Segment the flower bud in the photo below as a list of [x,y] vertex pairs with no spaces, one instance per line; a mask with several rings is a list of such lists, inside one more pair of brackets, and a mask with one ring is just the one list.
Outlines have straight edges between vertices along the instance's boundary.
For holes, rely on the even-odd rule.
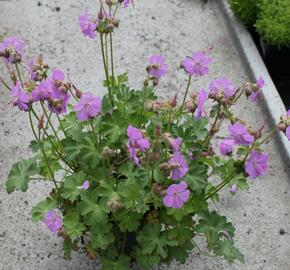
[[145,105],[145,107],[146,111],[151,112],[152,111],[154,106],[154,102],[150,100],[151,101],[148,101]]
[[153,85],[154,87],[158,85],[159,83],[158,79],[154,79],[153,81]]
[[120,198],[118,194],[116,193],[114,193],[111,198],[107,203],[107,207],[113,212],[115,212],[122,208],[123,206]]
[[177,104],[177,95],[174,96],[174,97],[169,100],[169,104],[171,108],[175,108]]
[[279,123],[277,126],[278,130],[284,132],[285,132],[287,127],[285,123]]
[[10,56],[10,51],[7,47],[4,51],[4,56],[5,58],[9,58]]
[[209,153],[206,151],[202,151],[200,155],[202,156],[200,157],[205,157],[209,156]]
[[113,22],[111,23],[115,26],[114,27],[118,28],[116,27],[119,27],[119,20],[114,18],[113,17]]
[[184,67],[183,60],[180,64],[180,68],[183,69],[184,69]]
[[104,19],[104,14],[102,10],[100,8],[100,11],[98,13],[98,18],[100,21]]
[[110,147],[104,147],[102,154],[104,157],[114,157],[115,155],[115,151],[114,150],[109,148]]
[[160,135],[161,137],[161,129],[159,125],[158,125],[155,130],[155,135],[159,137]]
[[148,85],[148,79],[145,79],[143,83],[143,84],[146,88]]
[[188,101],[185,106],[188,111],[192,113],[194,113],[195,112],[197,108],[196,104],[192,101]]
[[38,129],[43,129],[44,127],[44,115],[43,113],[38,122]]

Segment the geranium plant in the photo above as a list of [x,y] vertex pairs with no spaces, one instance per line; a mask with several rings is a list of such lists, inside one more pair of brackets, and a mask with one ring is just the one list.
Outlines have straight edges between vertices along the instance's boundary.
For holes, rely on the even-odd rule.
[[[113,35],[119,24],[116,18],[119,8],[133,6],[133,1],[100,1],[100,9],[96,18],[86,13],[79,17],[80,28],[85,36],[92,39],[100,38],[102,59],[106,78],[103,85],[109,91],[102,97],[82,91],[60,70],[50,68],[40,55],[25,64],[23,60],[23,41],[13,37],[4,39],[0,46],[0,54],[10,75],[11,83],[0,76],[2,84],[11,92],[11,104],[27,114],[34,136],[30,146],[34,155],[13,165],[6,184],[8,193],[18,190],[27,191],[30,181],[41,181],[52,182],[52,191],[32,209],[32,220],[43,222],[51,232],[63,238],[65,258],[70,258],[72,250],[84,250],[90,258],[100,260],[104,270],[128,270],[134,263],[145,270],[161,263],[168,263],[174,259],[184,264],[190,251],[198,247],[194,239],[196,235],[203,236],[210,252],[231,262],[237,259],[243,262],[244,258],[234,244],[234,227],[227,219],[209,208],[209,200],[218,201],[220,191],[225,187],[233,194],[248,187],[248,178],[254,179],[267,173],[268,156],[261,148],[273,135],[276,128],[266,134],[259,127],[255,129],[233,113],[232,107],[236,105],[242,95],[246,95],[253,103],[259,99],[264,83],[262,77],[255,83],[246,83],[237,89],[227,77],[217,78],[210,83],[209,90],[203,89],[197,92],[190,91],[193,81],[208,73],[212,58],[209,50],[194,53],[182,60],[181,69],[188,77],[183,97],[178,91],[170,100],[159,100],[154,91],[169,69],[165,59],[161,54],[150,57],[141,91],[136,91],[129,88],[126,74],[116,76],[114,68],[113,45]],[[289,113],[279,122],[279,128],[289,137]],[[222,140],[217,136],[223,123],[229,127]],[[220,149],[215,149],[213,141],[218,141]]]

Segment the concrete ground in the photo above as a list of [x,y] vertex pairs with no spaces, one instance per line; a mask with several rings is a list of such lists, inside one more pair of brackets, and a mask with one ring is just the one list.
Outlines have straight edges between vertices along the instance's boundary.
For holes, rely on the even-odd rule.
[[[131,86],[139,88],[145,75],[146,61],[151,54],[162,53],[170,65],[170,71],[159,88],[158,93],[163,97],[170,97],[184,82],[185,77],[182,71],[177,74],[179,63],[186,56],[197,50],[214,47],[214,61],[211,67],[211,73],[197,82],[193,89],[197,89],[201,86],[208,87],[210,80],[221,75],[226,75],[238,85],[248,79],[248,74],[228,30],[223,17],[213,0],[206,1],[196,0],[135,0],[135,9],[122,10],[120,17],[121,21],[120,28],[115,39],[117,68],[119,73],[128,70]],[[185,265],[174,264],[160,269],[198,270],[290,270],[290,207],[289,166],[280,154],[280,145],[274,141],[265,148],[270,153],[271,165],[269,174],[253,182],[249,191],[240,192],[234,197],[225,190],[221,202],[213,207],[228,215],[236,227],[237,245],[245,256],[246,261],[245,265],[237,263],[231,265],[220,259],[210,258],[193,251]],[[30,209],[45,196],[50,188],[42,183],[31,183],[29,192],[7,195],[5,191],[5,181],[10,168],[13,163],[29,155],[28,144],[32,137],[28,127],[28,116],[8,106],[10,98],[3,89],[0,94],[0,264],[0,270],[90,270],[97,269],[97,264],[89,260],[84,256],[75,253],[71,261],[63,261],[61,240],[50,234],[42,223],[33,223],[30,219]],[[100,82],[103,77],[100,59],[99,44],[94,41],[85,39],[80,33],[77,23],[77,16],[86,9],[96,13],[98,8],[96,0],[52,0],[0,0],[0,34],[7,31],[8,35],[20,36],[26,43],[26,55],[33,56],[40,52],[51,66],[61,68],[70,72],[72,78],[82,89],[100,94],[104,92]],[[256,127],[262,124],[269,126],[267,113],[260,107],[243,101],[238,111]]]

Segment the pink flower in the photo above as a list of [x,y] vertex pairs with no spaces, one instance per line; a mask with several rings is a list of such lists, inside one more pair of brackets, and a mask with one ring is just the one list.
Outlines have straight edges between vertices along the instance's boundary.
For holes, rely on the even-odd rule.
[[68,94],[67,90],[63,90],[60,86],[63,81],[65,77],[64,73],[61,70],[55,69],[52,72],[52,76],[50,80],[50,83],[46,84],[51,86],[51,100],[49,100],[49,110],[55,113],[58,114],[66,113],[67,107],[70,97],[69,92]]
[[202,90],[199,91],[198,96],[198,102],[197,109],[195,115],[195,117],[197,120],[201,118],[203,110],[204,103],[207,101],[208,97],[208,95],[206,91],[202,89]]
[[210,89],[210,93],[215,95],[219,93],[219,92],[223,94],[227,99],[235,94],[235,90],[233,85],[231,81],[225,77],[221,77],[212,81],[209,88]]
[[240,145],[251,145],[254,141],[254,136],[253,136],[250,134],[245,126],[239,123],[235,123],[235,124],[229,126],[228,129],[231,134],[231,135],[235,142],[236,143]]
[[74,106],[74,110],[77,114],[77,118],[81,121],[83,121],[94,118],[96,116],[100,113],[102,103],[101,98],[97,97],[96,97],[91,93],[83,93],[79,102]]
[[29,95],[22,89],[21,84],[18,80],[15,86],[14,83],[11,88],[12,99],[12,103],[14,106],[18,106],[19,109],[23,111],[27,111],[29,110],[29,106],[30,100]]
[[188,187],[186,183],[182,181],[178,184],[173,184],[169,186],[167,190],[167,194],[163,199],[163,203],[166,207],[173,208],[182,208],[185,202],[188,201],[190,195],[190,191],[186,188]]
[[212,59],[204,53],[200,51],[193,54],[192,57],[185,57],[187,58],[183,61],[183,65],[184,67],[186,72],[191,75],[201,76],[206,75],[209,71],[208,67],[207,66],[211,63]]
[[124,0],[124,6],[127,7],[131,4],[134,5],[134,1],[132,0]]
[[86,190],[88,190],[90,186],[90,184],[88,180],[85,180],[81,187],[81,189]]
[[49,80],[45,80],[41,82],[40,83],[31,93],[31,95],[33,102],[42,101],[48,100],[51,99],[52,95],[52,90],[51,81]]
[[219,145],[221,155],[223,155],[223,156],[231,154],[233,150],[233,148],[235,141],[231,139],[226,139],[221,141],[220,146]]
[[259,176],[264,175],[267,173],[268,167],[268,154],[256,151],[252,151],[250,154],[250,158],[247,161],[245,167],[245,169],[249,176],[253,179],[257,178]]
[[137,154],[136,150],[143,152],[148,149],[150,148],[150,143],[148,139],[144,138],[141,132],[136,128],[130,125],[129,125],[127,129],[128,143],[128,150],[130,155],[133,159],[136,165],[138,166],[140,165],[140,161],[138,157],[137,158]]
[[92,20],[90,15],[86,12],[83,15],[79,16],[79,25],[81,29],[81,30],[84,35],[85,36],[89,38],[94,38],[96,37],[96,33],[95,31],[97,27],[97,23]]
[[238,189],[237,185],[234,184],[230,189],[230,192],[234,194],[235,193],[236,193]]
[[[6,37],[0,44],[0,52],[2,53],[6,50],[4,49],[9,49],[13,52],[15,52],[21,57],[22,57],[24,49],[24,42],[20,39],[16,37]],[[10,54],[10,55],[7,59],[10,63],[14,60],[13,55]]]
[[290,109],[288,110],[286,115],[288,116],[286,117],[290,116]]
[[177,180],[185,176],[189,169],[188,166],[187,162],[180,152],[174,152],[173,156],[168,162],[168,164],[174,165],[174,167],[171,171],[171,179],[176,180]]
[[50,231],[55,235],[62,226],[62,221],[61,217],[58,216],[55,210],[50,210],[46,212],[45,217],[45,221],[44,221]]
[[261,95],[261,91],[265,84],[264,80],[262,76],[260,76],[260,77],[256,83],[256,87],[255,92],[254,90],[250,96],[250,100],[254,102],[258,100],[259,99]]
[[150,65],[149,68],[149,72],[148,72],[151,77],[155,77],[159,79],[166,74],[168,70],[168,66],[165,62],[165,58],[163,56],[159,55],[154,55],[150,57],[149,61]]
[[180,146],[182,142],[182,139],[180,138],[174,138],[176,139],[168,137],[168,139],[172,148],[174,152],[179,151]]

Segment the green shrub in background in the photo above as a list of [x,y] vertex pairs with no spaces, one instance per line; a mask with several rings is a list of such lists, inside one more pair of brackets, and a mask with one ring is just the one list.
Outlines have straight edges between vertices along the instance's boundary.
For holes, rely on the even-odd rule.
[[286,46],[290,46],[290,0],[264,0],[260,6],[260,12],[258,16],[258,19],[256,23],[256,30],[268,44],[280,47]]
[[231,7],[236,15],[244,22],[246,26],[250,28],[254,27],[256,21],[258,16],[259,8],[259,4],[262,0],[229,0]]

